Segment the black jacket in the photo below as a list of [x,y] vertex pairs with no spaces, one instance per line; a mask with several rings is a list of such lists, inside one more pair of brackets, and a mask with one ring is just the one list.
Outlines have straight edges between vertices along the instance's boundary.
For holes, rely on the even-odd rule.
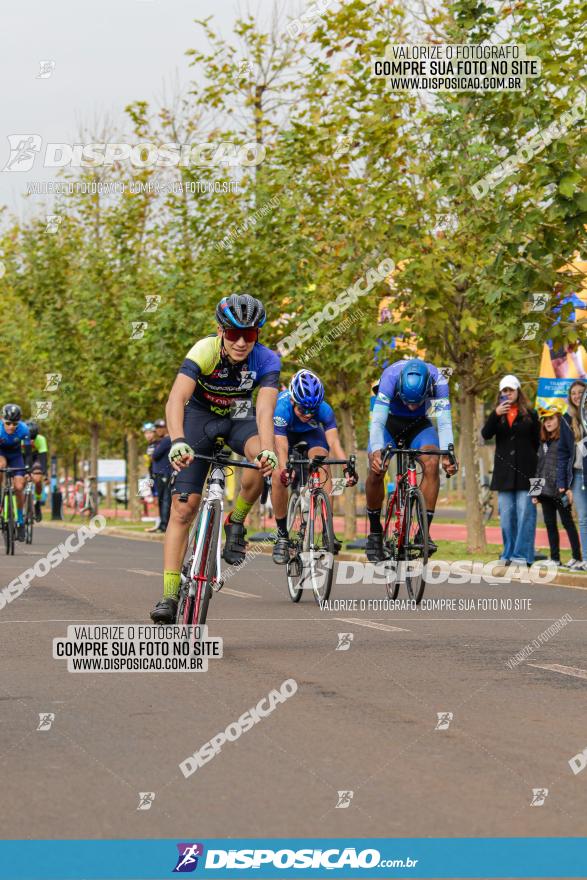
[[496,447],[491,489],[495,491],[515,491],[528,490],[530,486],[530,477],[534,477],[536,473],[540,426],[536,410],[530,409],[523,419],[519,412],[510,428],[506,416],[499,416],[492,410],[481,432],[484,439],[488,440],[495,436],[496,440]]
[[559,494],[557,484],[557,464],[559,440],[552,440],[546,442],[540,443],[538,454],[538,461],[537,465],[536,476],[544,479],[545,482],[540,495],[550,498],[559,498]]

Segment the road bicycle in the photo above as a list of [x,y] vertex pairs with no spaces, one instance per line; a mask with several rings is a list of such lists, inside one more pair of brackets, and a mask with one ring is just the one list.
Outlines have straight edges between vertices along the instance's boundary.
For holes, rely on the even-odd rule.
[[289,594],[293,603],[299,602],[303,589],[309,585],[313,591],[314,597],[319,604],[327,600],[331,591],[334,569],[335,542],[332,509],[330,500],[323,488],[325,477],[321,475],[327,465],[341,464],[348,467],[350,472],[354,474],[356,457],[352,455],[347,459],[329,459],[325,456],[317,456],[308,461],[308,443],[301,441],[292,448],[288,458],[287,467],[293,487],[288,503],[287,524],[289,539],[289,559],[285,566]]
[[493,494],[490,485],[490,477],[488,476],[482,479],[480,491],[480,500],[482,515],[484,523],[488,523],[493,516],[494,510]]
[[[0,494],[0,524],[4,542],[6,555],[14,555],[17,527],[17,503],[16,496],[13,484],[13,475],[24,469],[6,468],[0,468],[0,473],[5,475]],[[30,532],[31,540],[26,543],[31,543],[32,539],[32,522]],[[29,473],[29,468],[25,468],[25,473]]]
[[23,512],[24,518],[25,540],[25,544],[32,544],[33,538],[34,509],[35,507],[35,487],[31,478],[26,483],[24,490],[24,497]]
[[90,476],[76,482],[73,493],[70,490],[64,499],[64,504],[68,506],[70,510],[70,520],[73,520],[75,516],[82,516],[87,515],[89,519],[96,515],[98,509],[97,498],[96,476]]
[[[224,584],[221,575],[221,550],[222,542],[221,529],[223,521],[225,483],[227,474],[234,467],[258,470],[255,464],[231,459],[229,454],[223,453],[224,439],[218,432],[214,439],[214,451],[212,456],[196,454],[193,458],[211,463],[205,493],[202,498],[197,516],[191,529],[188,541],[189,556],[182,568],[176,623],[190,625],[203,625],[206,620],[211,594],[220,590]],[[187,502],[189,493],[179,494],[179,502]]]
[[421,602],[426,585],[425,576],[429,553],[429,543],[428,522],[424,498],[418,483],[417,465],[420,455],[448,456],[451,464],[457,464],[452,443],[447,450],[423,450],[395,447],[390,444],[383,450],[382,465],[385,472],[393,455],[397,456],[397,472],[394,491],[387,501],[383,534],[386,586],[387,595],[391,599],[396,599],[404,576],[408,597],[417,604]]

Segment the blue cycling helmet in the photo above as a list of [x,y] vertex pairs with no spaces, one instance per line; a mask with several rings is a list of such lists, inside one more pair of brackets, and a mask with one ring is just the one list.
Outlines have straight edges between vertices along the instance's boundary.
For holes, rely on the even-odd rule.
[[309,411],[316,411],[324,399],[324,387],[320,379],[314,373],[309,370],[301,369],[292,378],[289,385],[289,393],[293,399],[300,407]]
[[404,404],[420,405],[431,395],[433,382],[428,368],[425,362],[419,359],[413,359],[406,362],[401,371],[399,378],[399,383],[397,393],[399,397]]
[[265,309],[261,301],[248,294],[233,294],[221,299],[216,308],[216,318],[220,326],[226,328],[244,328],[262,327],[266,319]]

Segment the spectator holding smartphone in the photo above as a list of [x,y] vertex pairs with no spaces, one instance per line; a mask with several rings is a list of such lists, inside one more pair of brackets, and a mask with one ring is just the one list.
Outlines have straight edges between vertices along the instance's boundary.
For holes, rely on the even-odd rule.
[[495,437],[496,446],[491,489],[497,491],[500,521],[504,546],[501,561],[507,564],[511,562],[532,564],[534,560],[534,546],[536,523],[536,509],[529,494],[530,480],[536,473],[540,426],[537,413],[531,408],[518,379],[511,374],[503,377],[500,383],[495,409],[491,412],[481,432],[485,441]]
[[[576,505],[581,545],[584,550],[587,546],[587,457],[585,448],[587,439],[580,416],[580,407],[582,396],[587,384],[581,380],[574,380],[569,388],[567,413],[562,417],[557,468],[557,479],[559,492],[566,495],[571,503]],[[578,568],[585,568],[584,564],[578,563]]]
[[540,431],[540,443],[536,476],[543,480],[541,495],[531,498],[534,504],[540,502],[548,535],[551,560],[560,566],[560,544],[557,517],[557,512],[566,531],[571,545],[572,557],[569,563],[562,566],[573,570],[583,570],[584,566],[581,560],[581,549],[578,532],[571,511],[571,504],[567,493],[560,493],[558,488],[557,473],[557,466],[562,417],[561,413],[555,410],[539,410],[541,426]]

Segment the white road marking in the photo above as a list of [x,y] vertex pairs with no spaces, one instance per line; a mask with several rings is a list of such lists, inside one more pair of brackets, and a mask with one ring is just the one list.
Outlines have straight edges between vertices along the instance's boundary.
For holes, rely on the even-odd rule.
[[134,573],[146,576],[155,576],[162,577],[162,572],[156,572],[148,570],[134,569],[126,569],[127,572]]
[[255,594],[251,594],[247,592],[240,591],[225,587],[224,586],[220,592],[233,596],[241,598],[252,598],[259,599],[262,597]]
[[96,563],[98,562],[89,560],[73,559],[69,559],[69,561],[78,564],[84,564],[82,565],[89,564],[98,564]]
[[587,670],[582,669],[575,667],[571,667],[558,664],[544,664],[530,663],[526,665],[549,671],[557,672],[561,674],[579,678],[582,679],[587,679]]
[[366,627],[390,632],[393,631],[411,631],[406,629],[369,620],[363,620],[355,618],[337,618],[334,619],[345,623],[354,624]]

